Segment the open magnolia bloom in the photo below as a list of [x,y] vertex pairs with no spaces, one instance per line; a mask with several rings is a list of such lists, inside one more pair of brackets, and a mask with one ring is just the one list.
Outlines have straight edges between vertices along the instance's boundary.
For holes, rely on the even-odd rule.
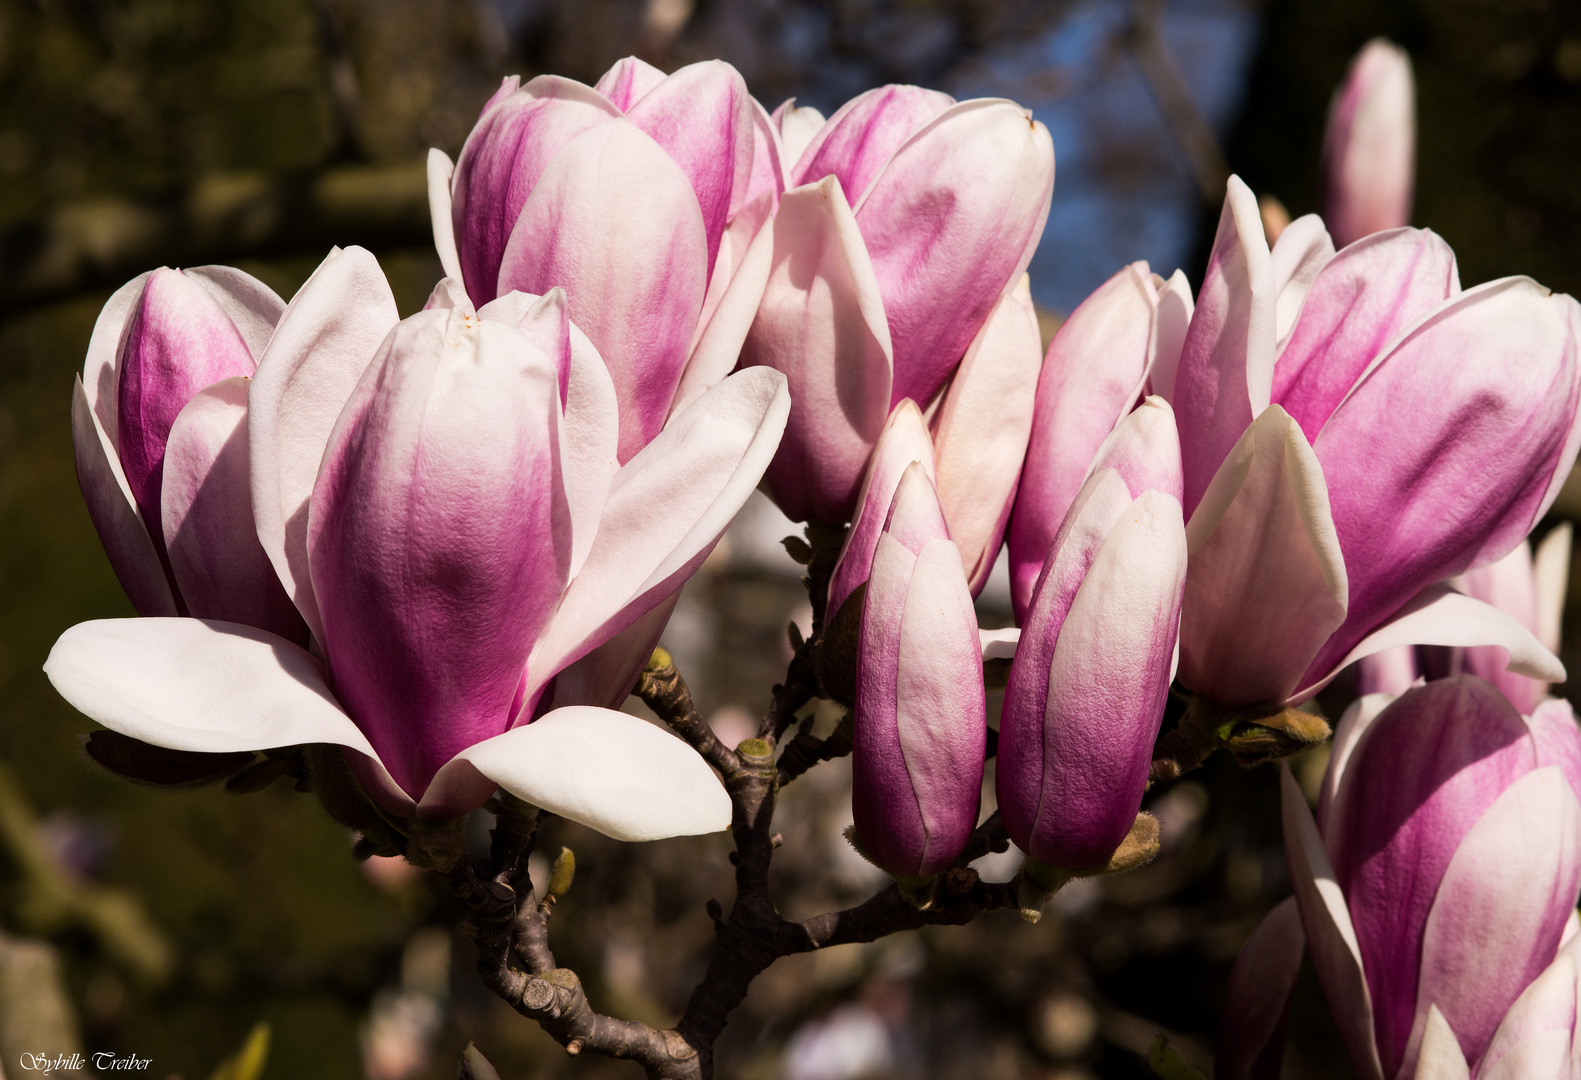
[[1192,297],[1183,272],[1177,271],[1167,281],[1150,271],[1146,261],[1125,266],[1084,300],[1061,326],[1052,341],[1037,386],[1031,436],[1008,535],[1011,594],[1018,623],[1024,621],[1043,566],[1066,515],[1086,479],[1099,447],[1148,392],[1171,400],[1181,345],[1192,314]]
[[1232,177],[1210,263],[1181,354],[1174,399],[1181,437],[1190,559],[1181,630],[1181,683],[1201,698],[1229,710],[1273,710],[1308,699],[1343,666],[1365,655],[1406,643],[1500,646],[1519,673],[1554,682],[1563,670],[1525,627],[1496,610],[1435,583],[1498,559],[1519,544],[1550,505],[1577,455],[1581,393],[1581,305],[1524,278],[1509,278],[1461,291],[1452,251],[1432,232],[1404,229],[1370,235],[1335,254],[1320,221],[1313,216],[1293,222],[1270,253],[1251,191]]
[[[454,279],[444,280],[424,311],[396,325],[371,357],[316,349],[313,330],[335,325],[333,295],[303,291],[281,322],[271,346],[252,386],[252,493],[259,535],[325,660],[274,634],[230,623],[191,619],[108,620],[75,626],[56,643],[45,669],[64,698],[107,727],[156,746],[212,753],[316,743],[341,745],[369,795],[394,814],[451,817],[481,805],[497,785],[534,804],[627,840],[717,830],[730,820],[729,799],[700,758],[679,740],[643,721],[593,706],[544,711],[543,698],[557,674],[670,596],[704,559],[763,473],[789,411],[784,379],[773,372],[745,372],[714,386],[622,467],[616,465],[616,393],[598,353],[570,321],[564,294],[508,294],[476,311]],[[349,311],[357,302],[356,282],[343,282],[339,298]]]
[[777,133],[733,66],[717,60],[688,65],[670,75],[629,57],[613,66],[594,86],[547,74],[523,84],[513,75],[485,105],[454,166],[442,151],[430,151],[429,191],[436,245],[443,266],[479,307],[516,289],[533,295],[564,288],[572,319],[598,349],[613,377],[620,414],[619,458],[624,463],[655,437],[664,424],[732,370],[767,280],[771,240],[763,226],[772,216],[784,186]]
[[1490,684],[1471,676],[1457,676],[1412,689],[1397,699],[1373,694],[1354,703],[1339,724],[1315,822],[1288,769],[1283,775],[1285,844],[1295,895],[1274,909],[1246,943],[1231,979],[1216,1067],[1219,1079],[1278,1077],[1286,1011],[1306,948],[1352,1061],[1363,1080],[1522,1080],[1575,1075],[1578,991],[1576,902],[1581,888],[1581,739],[1569,703],[1551,700],[1523,719]]
[[[1023,107],[999,98],[956,102],[946,94],[911,86],[886,86],[853,98],[808,138],[786,174],[787,188],[772,226],[772,257],[767,284],[742,352],[740,364],[772,366],[790,379],[793,406],[787,434],[767,476],[767,491],[789,518],[844,523],[855,513],[867,461],[893,408],[906,399],[929,406],[999,309],[1008,321],[1021,318],[1009,305],[1043,230],[1053,189],[1054,159],[1051,136]],[[782,141],[800,146],[816,113],[787,104],[775,113]],[[948,504],[950,483],[941,476],[940,489]]]

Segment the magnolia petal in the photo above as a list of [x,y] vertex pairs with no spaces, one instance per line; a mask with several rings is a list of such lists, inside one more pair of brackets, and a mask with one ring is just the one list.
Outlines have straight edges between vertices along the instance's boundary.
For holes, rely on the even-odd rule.
[[516,287],[540,295],[556,284],[571,286],[571,281],[550,281],[539,287],[504,281],[500,276],[516,226],[528,200],[551,165],[580,134],[621,117],[621,112],[599,92],[571,79],[542,74],[518,90],[509,78],[485,107],[460,152],[451,186],[453,228],[467,292],[479,306]]
[[442,769],[419,806],[421,816],[443,817],[469,802],[480,777],[535,806],[617,839],[632,842],[717,832],[729,827],[732,811],[729,795],[706,764],[687,744],[651,723],[613,710],[585,706],[557,709],[534,722],[464,749]]
[[1210,260],[1182,349],[1172,400],[1182,417],[1181,437],[1185,474],[1185,511],[1189,522],[1210,483],[1244,431],[1268,406],[1274,363],[1277,300],[1271,257],[1263,232],[1256,197],[1237,176],[1230,179]]
[[1423,969],[1423,935],[1445,874],[1464,840],[1504,790],[1536,767],[1535,748],[1526,724],[1496,689],[1468,675],[1437,680],[1405,693],[1378,718],[1352,754],[1329,816],[1325,838],[1337,879],[1347,897],[1375,1008],[1375,1034],[1381,1060],[1392,1075],[1410,1057],[1426,1004],[1442,996],[1418,991]]
[[[1030,856],[1047,864],[1073,869],[1102,866],[1125,839],[1140,807],[1167,697],[1187,562],[1185,533],[1177,497],[1151,489],[1142,493],[1116,522],[1084,576],[1064,618],[1050,662],[1042,729],[1044,766],[1031,834],[1011,836]],[[1002,785],[1001,808],[1009,800]],[[1015,793],[1024,802],[1029,792]]]
[[178,612],[172,587],[133,498],[109,440],[88,399],[83,383],[79,377],[73,387],[72,428],[76,474],[88,511],[116,577],[140,616],[175,616]]
[[171,570],[189,612],[196,617],[255,626],[302,645],[307,644],[307,628],[278,579],[258,540],[252,512],[247,457],[247,400],[249,380],[238,377],[216,383],[197,394],[181,412],[172,428],[167,446],[161,498],[162,524]]
[[152,270],[139,275],[116,290],[105,304],[97,318],[87,351],[81,379],[87,404],[104,431],[112,458],[116,457],[115,448],[118,444],[118,400],[120,352],[127,327],[137,307]]
[[916,86],[891,84],[869,90],[845,103],[808,141],[789,180],[792,187],[816,182],[827,176],[837,176],[843,188],[857,203],[890,158],[920,127],[956,103],[950,95]]
[[263,630],[229,623],[192,619],[142,618],[91,621],[67,629],[52,649],[43,669],[61,696],[88,717],[120,733],[156,746],[205,753],[227,753],[315,743],[339,744],[373,757],[372,746],[341,708],[326,683],[322,666],[305,650]]
[[1418,675],[1413,646],[1398,646],[1363,658],[1357,662],[1358,692],[1364,695],[1383,692],[1397,695],[1402,693],[1417,681]]
[[1012,595],[1018,617],[1024,617],[1041,569],[1070,506],[1087,477],[1099,448],[1136,402],[1146,378],[1150,344],[1158,298],[1145,263],[1134,263],[1119,271],[1080,304],[1055,334],[1038,379],[1032,427],[1008,533]]
[[[1570,470],[1576,450],[1575,420],[1581,397],[1581,342],[1577,338],[1578,304],[1525,279],[1507,279],[1474,288],[1446,301],[1404,333],[1334,411],[1313,445],[1331,484],[1333,518],[1345,552],[1352,594],[1346,622],[1318,658],[1313,671],[1322,671],[1421,588],[1465,569],[1500,558],[1523,539],[1547,508],[1554,477]],[[1400,409],[1405,399],[1432,403],[1432,408]]]
[[308,543],[312,580],[325,632],[321,640],[338,694],[405,793],[419,800],[436,771],[461,749],[507,730],[529,650],[554,611],[566,584],[572,541],[558,455],[559,392],[555,360],[514,327],[477,317],[468,307],[437,307],[400,322],[363,377],[331,435],[311,502]]
[[1526,1080],[1538,1077],[1562,1080],[1570,1076],[1570,1051],[1578,1004],[1576,961],[1562,950],[1544,972],[1525,989],[1501,1021],[1478,1065],[1478,1080]]
[[1281,232],[1271,251],[1271,258],[1276,296],[1276,353],[1283,350],[1314,279],[1335,253],[1335,249],[1321,218],[1313,213],[1295,220]]
[[983,660],[1006,659],[1013,659],[1021,634],[1021,629],[1017,627],[1007,627],[992,630],[982,629],[979,634]]
[[[986,707],[975,612],[955,544],[943,538],[929,541],[918,554],[907,587],[895,655],[895,716],[901,760],[921,818],[922,844],[910,866],[896,865],[895,870],[922,877],[945,869],[963,849],[977,821],[986,743]],[[871,831],[858,822],[857,828],[865,842],[874,841]]]
[[1456,261],[1452,250],[1439,236],[1427,230],[1400,229],[1367,237],[1330,259],[1310,283],[1300,317],[1286,340],[1274,369],[1273,397],[1298,419],[1309,441],[1314,441],[1337,407],[1372,364],[1404,329],[1460,290]]
[[620,110],[627,111],[667,78],[665,72],[651,64],[634,56],[627,56],[615,62],[600,78],[594,88]]
[[548,679],[662,602],[696,570],[758,483],[782,435],[790,405],[784,377],[770,370],[747,370],[725,379],[679,416],[615,475],[588,559],[563,596],[559,607],[534,647],[529,659],[524,709],[528,714]]
[[745,81],[734,67],[722,60],[709,60],[682,66],[624,110],[628,119],[657,142],[676,163],[689,180],[701,211],[707,240],[707,264],[710,277],[719,271],[717,256],[727,224],[744,204],[751,181],[755,146],[753,108]]
[[[1342,783],[1346,767],[1360,740],[1382,711],[1398,697],[1397,693],[1369,693],[1352,702],[1342,715],[1332,737],[1329,764],[1323,776],[1317,810],[1317,823],[1325,837],[1342,835],[1345,826],[1339,819],[1343,811],[1336,808],[1336,799]],[[1334,858],[1334,849],[1329,845],[1330,859]]]
[[235,325],[255,361],[261,357],[286,306],[285,302],[270,288],[252,275],[233,267],[221,265],[205,265],[181,271],[205,289]]
[[789,98],[776,109],[771,118],[779,131],[784,150],[783,161],[787,188],[792,186],[791,177],[797,174],[796,169],[806,150],[826,123],[824,116],[816,109],[809,106],[797,107],[794,98]]
[[952,538],[960,549],[972,595],[981,593],[997,557],[1015,500],[1033,424],[1037,388],[1043,360],[1041,340],[1027,276],[1023,275],[1013,291],[1004,296],[970,347],[950,383],[931,425],[937,458],[937,484]]
[[1194,309],[1194,304],[1189,283],[1181,270],[1177,269],[1158,290],[1158,305],[1155,313],[1148,365],[1148,395],[1156,394],[1172,404],[1179,360]]
[[1214,1080],[1276,1080],[1280,1077],[1290,1003],[1305,950],[1305,938],[1295,897],[1289,897],[1273,908],[1243,944],[1231,973],[1223,1009],[1214,1064]]
[[1581,800],[1581,735],[1573,708],[1565,698],[1544,700],[1526,720],[1537,746],[1539,765],[1556,766],[1564,772],[1577,796]]
[[933,540],[949,538],[948,530],[937,495],[936,489],[920,462],[913,462],[903,472],[883,526],[884,532],[919,556],[924,547]]
[[164,548],[157,527],[163,461],[170,428],[182,408],[203,387],[230,376],[251,376],[257,364],[235,324],[201,282],[178,271],[163,268],[150,275],[127,326],[118,359],[119,385],[116,449],[130,489],[156,540],[156,548]]
[[789,168],[792,163],[787,157],[779,126],[756,98],[750,98],[753,115],[754,151],[751,178],[746,197],[748,204],[765,193],[771,196],[769,215],[777,208],[780,195],[790,186],[787,182]]
[[[1494,563],[1470,570],[1458,580],[1463,591],[1473,598],[1488,603],[1514,618],[1536,634],[1538,627],[1538,600],[1530,543],[1523,540],[1508,554]],[[1495,647],[1481,646],[1464,650],[1462,669],[1489,681],[1499,688],[1523,716],[1532,713],[1546,693],[1546,685],[1506,670],[1504,650]]]
[[375,258],[363,248],[352,247],[331,253],[296,294],[279,323],[249,388],[248,441],[252,503],[259,539],[280,580],[316,638],[323,643],[323,630],[309,575],[307,543],[309,501],[328,439],[343,407],[378,348],[398,320],[394,298]]
[[430,148],[426,163],[429,206],[435,246],[444,276],[460,281],[463,277],[456,241],[452,207],[451,189],[455,166],[444,152],[436,148]]
[[1547,682],[1564,682],[1565,667],[1526,628],[1497,609],[1436,584],[1425,589],[1347,653],[1323,675],[1301,687],[1286,700],[1292,703],[1307,700],[1329,683],[1348,664],[1388,648],[1408,644],[1459,646],[1496,645],[1509,653],[1508,670]]
[[761,303],[742,350],[740,366],[765,365],[783,372],[789,381],[792,410],[783,445],[765,479],[772,498],[792,520],[818,519],[844,523],[853,511],[867,460],[892,407],[892,352],[888,324],[872,263],[838,181],[828,177],[818,183],[786,192],[774,221],[772,265]]
[[923,125],[899,147],[853,206],[879,284],[894,348],[892,404],[907,396],[918,402],[932,401],[1002,296],[1025,271],[1047,219],[1054,182],[1054,149],[1049,131],[1018,104],[998,99],[979,99],[953,105]]
[[1573,527],[1570,522],[1562,522],[1550,531],[1538,546],[1533,560],[1537,611],[1535,630],[1539,640],[1551,652],[1558,653],[1563,609],[1567,588],[1572,547]]
[[836,613],[855,589],[867,579],[878,540],[887,523],[902,477],[913,463],[918,463],[929,480],[936,483],[937,472],[933,444],[919,407],[908,399],[895,407],[880,434],[865,474],[854,517],[829,580],[827,611]]
[[1415,1080],[1471,1080],[1470,1070],[1455,1033],[1436,1005],[1430,1005],[1424,1024],[1424,1036],[1419,1057],[1412,1072],[1400,1075],[1412,1075]]
[[[1421,937],[1421,973],[1417,994],[1419,1013],[1431,1001],[1451,1024],[1468,1059],[1480,1060],[1508,1010],[1554,959],[1567,914],[1574,909],[1581,886],[1581,806],[1562,770],[1550,767],[1532,771],[1512,784],[1477,821],[1455,852],[1443,876]],[[1574,999],[1567,1010],[1573,1022]]]
[[1287,765],[1281,767],[1281,790],[1286,853],[1301,920],[1317,975],[1351,1061],[1364,1080],[1383,1080],[1384,1075],[1373,1035],[1373,1009],[1354,930],[1345,901],[1304,798]]
[[1347,602],[1347,572],[1328,509],[1328,490],[1322,470],[1296,423],[1279,406],[1270,406],[1229,453],[1186,527],[1191,557],[1181,624],[1181,680],[1190,689],[1230,708],[1283,702],[1299,684],[1300,676],[1329,636],[1343,621]]
[[569,319],[564,289],[554,288],[541,298],[514,291],[491,302],[478,312],[480,317],[498,319],[516,327],[555,362],[561,373],[560,467],[570,514],[572,545],[568,580],[578,573],[591,547],[612,479],[617,470],[619,409],[613,381],[594,345]]
[[560,285],[569,299],[571,319],[593,342],[611,372],[621,404],[620,449],[622,462],[630,460],[663,427],[681,377],[706,292],[709,261],[703,218],[686,175],[655,141],[623,118],[599,124],[572,140],[548,163],[516,219],[499,268],[497,292],[521,291],[541,295]]
[[[727,232],[726,241],[733,246],[740,241],[746,244],[745,253],[731,275],[715,308],[710,312],[705,305],[706,324],[700,321],[698,339],[693,347],[676,392],[670,415],[676,416],[735,368],[764,294],[773,262],[773,229],[767,226],[769,199],[765,192],[756,206],[748,207]],[[763,216],[752,228],[747,228],[758,214]],[[744,226],[737,236],[738,222]]]

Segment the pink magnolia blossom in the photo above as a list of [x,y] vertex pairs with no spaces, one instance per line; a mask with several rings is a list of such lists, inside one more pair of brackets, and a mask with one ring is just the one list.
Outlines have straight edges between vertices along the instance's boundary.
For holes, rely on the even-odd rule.
[[1364,1080],[1445,1080],[1474,1076],[1487,1080],[1569,1075],[1581,1061],[1572,1050],[1577,1013],[1576,904],[1581,885],[1581,738],[1568,703],[1550,700],[1524,720],[1492,685],[1471,676],[1458,676],[1414,688],[1395,700],[1380,694],[1358,700],[1339,724],[1315,822],[1287,769],[1283,775],[1285,844],[1296,895],[1274,910],[1248,942],[1231,980],[1216,1070],[1220,1079],[1278,1076],[1283,1018],[1306,947],[1352,1061]]
[[1331,102],[1322,150],[1323,216],[1337,244],[1342,247],[1367,235],[1408,225],[1413,195],[1415,138],[1414,85],[1410,60],[1405,51],[1383,39],[1373,39],[1357,54]]
[[1192,691],[1233,710],[1303,701],[1351,661],[1398,644],[1499,645],[1520,673],[1556,682],[1563,669],[1519,622],[1434,583],[1498,559],[1518,545],[1551,503],[1577,456],[1581,306],[1524,278],[1506,278],[1462,292],[1449,247],[1431,232],[1404,229],[1368,236],[1335,255],[1318,219],[1300,218],[1269,252],[1252,193],[1232,177],[1210,264],[1181,353],[1174,398],[1180,425],[1191,558],[1182,621],[1180,680]]
[[1169,401],[1174,391],[1174,375],[1193,304],[1189,287],[1179,270],[1167,281],[1151,273],[1146,262],[1136,262],[1120,270],[1078,306],[1054,336],[1037,386],[1032,431],[1008,537],[1012,599],[1018,622],[1024,619],[1052,542],[1084,481],[1098,449],[1149,389]]
[[1010,838],[1034,860],[1063,869],[1088,869],[1105,863],[1131,830],[1142,798],[1174,668],[1182,592],[1186,571],[1186,540],[1180,505],[1181,467],[1173,414],[1162,398],[1152,397],[1123,420],[1104,444],[1047,554],[1012,663],[1001,719],[996,779],[999,807]]
[[[73,400],[73,428],[78,477],[92,519],[118,577],[140,615],[190,615],[246,623],[306,644],[307,632],[256,537],[248,488],[248,384],[286,306],[267,286],[233,267],[207,266],[184,271],[161,269],[134,278],[111,297],[98,320]],[[354,263],[366,255],[355,251],[346,257]],[[394,302],[386,304],[391,325],[394,321]]]
[[[891,410],[906,398],[928,407],[1021,278],[1043,230],[1053,186],[1053,147],[1046,129],[1017,104],[995,98],[956,102],[945,94],[914,87],[888,85],[852,99],[811,135],[787,173],[787,187],[773,224],[771,267],[758,311],[742,351],[741,364],[776,367],[790,379],[793,407],[786,438],[767,477],[768,492],[791,519],[850,520],[868,459]],[[782,143],[801,144],[810,116],[788,104],[775,112]]]
[[162,618],[90,622],[66,631],[45,667],[65,699],[123,735],[175,749],[217,753],[319,742],[342,745],[370,794],[395,813],[447,817],[479,806],[496,786],[617,836],[635,839],[723,828],[730,800],[690,748],[647,724],[595,706],[547,710],[546,692],[555,677],[674,593],[705,558],[766,467],[789,409],[783,378],[772,372],[745,372],[714,386],[622,467],[616,463],[616,390],[598,352],[570,319],[565,294],[508,294],[476,310],[453,278],[441,282],[426,310],[394,326],[374,352],[360,353],[335,335],[355,319],[367,280],[341,273],[347,252],[321,266],[281,320],[252,387],[251,490],[259,539],[312,633],[314,653],[271,633],[228,622]]
[[900,877],[926,877],[946,868],[963,849],[977,821],[986,743],[986,704],[976,619],[958,551],[950,540],[932,481],[919,463],[911,463],[903,473],[876,546],[864,601],[857,665],[852,792],[855,837],[865,854],[883,869]]
[[1025,274],[1016,289],[1005,297],[973,342],[929,423],[913,400],[903,399],[891,412],[867,464],[852,523],[830,582],[828,609],[833,614],[856,587],[866,580],[878,539],[902,474],[913,461],[920,462],[937,490],[950,538],[957,544],[973,597],[982,591],[1001,546],[1022,473],[1022,463],[1033,421],[1033,392],[1042,362],[1039,332]]
[[523,85],[511,76],[485,106],[455,165],[439,150],[430,152],[429,191],[436,243],[446,273],[464,284],[478,307],[513,290],[543,295],[556,286],[565,289],[572,318],[599,350],[614,379],[620,412],[619,458],[625,462],[656,436],[664,424],[732,370],[769,272],[770,237],[764,230],[784,187],[778,133],[735,69],[720,60],[691,64],[670,75],[629,56],[612,67],[593,88],[560,76],[542,75]]

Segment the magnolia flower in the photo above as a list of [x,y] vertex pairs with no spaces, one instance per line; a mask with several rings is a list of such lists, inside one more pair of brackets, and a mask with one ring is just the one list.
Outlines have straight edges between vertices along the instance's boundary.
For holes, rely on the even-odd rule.
[[1576,458],[1581,390],[1580,305],[1525,278],[1507,278],[1461,292],[1450,248],[1431,232],[1403,229],[1369,236],[1335,255],[1319,220],[1309,217],[1294,222],[1269,253],[1250,190],[1232,177],[1212,257],[1181,354],[1174,399],[1180,426],[1191,559],[1182,618],[1180,678],[1189,690],[1228,709],[1262,708],[1306,700],[1346,663],[1397,644],[1498,645],[1510,653],[1513,670],[1552,682],[1563,670],[1527,630],[1510,618],[1434,583],[1507,554],[1541,518]]
[[1322,148],[1323,218],[1341,247],[1372,233],[1398,228],[1409,223],[1414,181],[1415,120],[1413,71],[1407,53],[1381,38],[1368,42],[1353,60],[1345,78],[1332,99]]
[[[1524,541],[1502,559],[1451,580],[1449,584],[1469,596],[1498,608],[1532,632],[1548,651],[1558,654],[1572,540],[1572,526],[1567,521],[1551,530],[1533,554],[1529,541]],[[1506,670],[1502,652],[1496,647],[1480,646],[1461,649],[1431,650],[1425,672],[1432,678],[1467,671],[1497,686],[1524,716],[1532,713],[1547,694],[1548,683]],[[1419,676],[1413,648],[1402,646],[1362,659],[1357,666],[1362,693],[1403,693]]]
[[562,77],[507,78],[483,109],[454,166],[442,151],[430,151],[429,192],[437,250],[447,275],[462,282],[478,307],[516,289],[533,295],[564,288],[572,319],[604,357],[614,381],[620,413],[619,460],[628,462],[675,415],[732,370],[767,277],[770,239],[764,229],[783,188],[777,133],[735,69],[720,60],[689,65],[668,76],[638,59],[618,61],[592,88]]
[[1581,886],[1581,737],[1568,703],[1550,700],[1524,720],[1491,685],[1472,676],[1459,676],[1412,689],[1391,704],[1389,694],[1358,699],[1340,722],[1315,822],[1288,770],[1283,775],[1285,845],[1296,895],[1273,911],[1245,946],[1232,976],[1217,1064],[1219,1078],[1278,1076],[1283,1020],[1306,946],[1352,1061],[1364,1080],[1466,1080],[1569,1076],[1581,1061],[1571,1051],[1577,1014],[1576,905]]
[[901,476],[912,462],[919,462],[936,488],[950,538],[957,544],[973,597],[982,591],[997,557],[1022,473],[1022,464],[1033,419],[1033,392],[1042,363],[1040,337],[1025,274],[1016,289],[1004,299],[974,341],[929,424],[915,402],[905,398],[891,411],[867,465],[852,523],[830,581],[828,611],[835,614],[853,590],[865,580]]
[[1180,506],[1181,471],[1174,419],[1168,404],[1155,395],[1124,419],[1104,444],[1046,557],[1011,668],[1000,722],[996,782],[999,807],[1010,838],[1035,861],[1070,871],[1103,865],[1129,833],[1140,806],[1174,668],[1182,591],[1186,570],[1186,541]]
[[854,840],[874,863],[899,878],[925,878],[945,869],[963,849],[976,823],[986,746],[986,705],[976,618],[956,547],[950,540],[932,483],[920,464],[912,463],[903,474],[875,550],[864,600],[858,655],[853,750]]
[[82,376],[75,385],[72,417],[77,474],[90,514],[112,566],[138,613],[151,616],[189,614],[250,624],[304,644],[307,630],[277,579],[256,537],[248,491],[247,385],[286,306],[267,286],[233,267],[208,266],[181,271],[162,268],[127,282],[106,304],[95,327]]
[[1150,272],[1146,261],[1125,266],[1079,305],[1055,335],[1037,385],[1032,432],[1008,537],[1012,600],[1018,623],[1025,618],[1044,563],[1065,516],[1087,476],[1097,450],[1148,390],[1170,400],[1180,348],[1192,310],[1192,298],[1185,277],[1179,270],[1167,281]]
[[[741,356],[741,364],[773,366],[789,377],[793,404],[786,437],[766,479],[770,495],[790,518],[845,522],[854,512],[864,469],[887,417],[903,399],[929,405],[1019,282],[1040,237],[1052,194],[1054,163],[1051,136],[1021,106],[995,98],[956,103],[947,95],[915,87],[888,85],[852,99],[814,133],[787,172],[787,187],[772,227],[772,254],[768,282]],[[786,105],[776,112],[783,141],[799,144],[809,116]]]
[[476,311],[453,278],[440,283],[426,310],[398,324],[372,357],[316,347],[358,303],[355,286],[336,272],[345,254],[321,267],[281,321],[253,386],[252,492],[259,533],[325,660],[264,630],[195,618],[107,620],[69,629],[53,649],[45,669],[65,699],[106,726],[154,745],[210,753],[324,742],[343,746],[369,794],[393,813],[431,817],[464,814],[500,786],[535,804],[628,840],[718,829],[729,820],[729,799],[691,749],[651,725],[593,706],[544,711],[545,690],[557,674],[672,594],[704,559],[767,465],[788,409],[783,379],[770,372],[746,372],[712,388],[624,466],[616,467],[617,409],[614,387],[598,353],[569,319],[564,293],[506,295]]

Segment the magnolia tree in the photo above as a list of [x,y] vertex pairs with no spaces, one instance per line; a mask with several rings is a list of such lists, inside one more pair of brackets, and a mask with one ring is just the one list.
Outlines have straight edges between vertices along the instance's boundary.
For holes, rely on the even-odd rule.
[[[362,249],[334,250],[289,303],[234,268],[158,269],[125,285],[100,315],[72,407],[79,480],[108,556],[141,618],[87,622],[62,635],[45,668],[64,698],[101,725],[87,750],[110,770],[158,783],[289,775],[357,836],[357,855],[399,856],[444,878],[464,902],[484,984],[568,1050],[636,1059],[651,1077],[709,1077],[714,1043],[755,977],[779,957],[1011,908],[1031,922],[1067,881],[1144,864],[1159,845],[1142,797],[1224,749],[1244,763],[1277,760],[1331,737],[1311,698],[1358,659],[1368,694],[1341,721],[1316,818],[1286,777],[1285,824],[1295,894],[1251,938],[1234,975],[1219,1074],[1277,1076],[1289,991],[1308,946],[1352,1057],[1367,1077],[1569,1074],[1577,1003],[1575,904],[1581,885],[1581,740],[1568,706],[1544,695],[1561,678],[1552,595],[1568,551],[1525,547],[1577,456],[1581,306],[1522,277],[1462,289],[1449,246],[1405,222],[1410,180],[1409,66],[1381,45],[1363,55],[1337,99],[1326,152],[1338,248],[1319,216],[1297,219],[1269,247],[1252,191],[1232,177],[1202,286],[1126,265],[1069,315],[1044,357],[1025,271],[1051,205],[1055,159],[1049,132],[1017,104],[890,85],[856,97],[827,119],[790,101],[769,114],[721,61],[664,72],[628,58],[591,87],[550,75],[500,87],[454,163],[436,150],[428,163],[435,241],[445,275],[422,312],[401,321],[377,261]],[[544,816],[560,815],[629,842],[731,829],[736,886],[702,979],[673,1030],[599,1014],[552,950],[551,914],[574,869],[564,856],[537,893],[525,869]],[[805,568],[813,615],[755,736],[727,747],[702,718],[659,636],[682,588],[758,485],[807,532],[785,544]],[[768,887],[778,792],[810,768],[845,753],[853,757],[851,843],[895,883],[856,907],[795,921],[781,916]],[[1006,546],[1017,630],[980,631],[972,602]],[[983,881],[969,863],[1013,843],[1026,858],[1011,882]],[[489,856],[468,854],[461,818],[483,807],[496,817]],[[840,704],[845,719],[824,739],[797,715],[817,697]],[[985,759],[996,756],[997,812],[979,814]],[[1413,688],[1418,656],[1465,674]],[[633,692],[675,733],[615,710]],[[1005,687],[999,729],[988,727],[987,688]],[[471,1050],[463,1074],[493,1073]]]

